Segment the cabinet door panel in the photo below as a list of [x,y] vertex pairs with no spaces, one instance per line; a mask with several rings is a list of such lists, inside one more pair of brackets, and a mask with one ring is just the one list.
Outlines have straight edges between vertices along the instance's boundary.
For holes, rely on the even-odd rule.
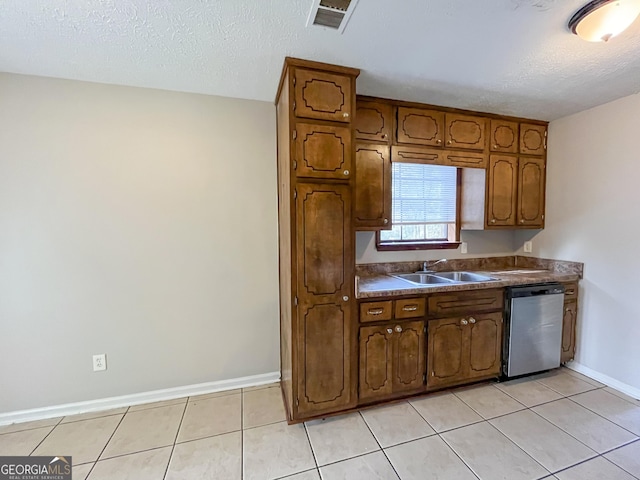
[[424,323],[421,321],[413,321],[396,325],[394,329],[393,374],[393,392],[418,390],[423,388],[424,382],[423,380],[424,376],[425,360],[424,353]]
[[518,225],[523,226],[537,226],[542,227],[544,223],[545,171],[545,162],[543,158],[530,158],[520,157],[519,162],[518,189],[518,206],[517,213]]
[[432,110],[402,107],[398,107],[397,126],[397,143],[403,143],[434,146],[441,146],[443,141],[443,135],[444,113]]
[[445,125],[445,135],[446,141],[445,146],[451,148],[458,148],[478,150],[483,150],[485,146],[487,123],[487,118],[454,114],[446,114]]
[[356,228],[363,227],[375,229],[390,228],[391,200],[391,164],[389,146],[383,145],[359,144],[356,148],[356,158],[355,213],[354,224]]
[[349,306],[347,302],[340,304],[327,304],[301,305],[300,310],[298,332],[298,412],[302,417],[346,406],[351,403],[350,344],[351,340]]
[[473,315],[468,318],[470,360],[469,361],[469,378],[481,377],[489,375],[496,375],[500,373],[501,367],[502,335],[502,313],[492,313],[494,314],[477,315]]
[[564,363],[573,359],[575,355],[576,339],[577,301],[572,301],[564,303],[563,329],[562,334],[562,343],[561,362]]
[[495,155],[491,155],[489,163],[488,181],[487,216],[487,226],[515,226],[516,220],[517,186],[518,176],[518,161],[517,157]]
[[356,109],[355,128],[355,138],[361,140],[370,140],[372,141],[390,143],[391,139],[391,131],[392,115],[393,109],[391,105],[382,103],[358,101]]
[[348,179],[351,174],[351,133],[349,128],[299,123],[296,127],[296,176],[303,177],[338,179]]
[[[359,398],[370,398],[391,395],[393,386],[392,378],[393,338],[392,340],[393,331],[390,326],[382,326],[378,327],[362,327],[360,330],[360,361]],[[387,332],[391,329],[391,333]]]
[[460,323],[460,317],[429,321],[428,332],[428,347],[427,351],[428,365],[427,386],[431,388],[437,386],[457,383],[465,379],[468,360],[465,355],[465,351],[467,351],[464,328]]
[[531,155],[544,155],[546,150],[546,140],[547,130],[545,125],[520,124],[520,138],[519,145],[520,153]]
[[295,104],[294,112],[296,116],[300,117],[342,122],[351,122],[351,77],[337,74],[301,69],[296,69],[294,74]]
[[518,151],[519,140],[518,133],[518,123],[504,120],[497,120],[491,119],[490,150],[495,152],[512,153],[517,153]]
[[297,222],[297,259],[298,297],[301,302],[312,303],[341,302],[343,296],[351,296],[352,281],[351,277],[353,258],[351,243],[350,188],[346,185],[304,184],[298,183],[297,188],[296,210]]

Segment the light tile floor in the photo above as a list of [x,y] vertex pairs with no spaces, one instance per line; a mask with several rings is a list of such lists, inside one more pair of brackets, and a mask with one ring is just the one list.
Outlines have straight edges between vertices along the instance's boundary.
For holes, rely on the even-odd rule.
[[295,480],[421,480],[425,479],[456,480],[493,479],[627,480],[640,479],[640,402],[566,368],[520,380],[466,387],[354,413],[288,426],[278,385],[267,385],[87,414],[0,427],[0,455],[73,455],[75,480],[239,480],[286,479]]

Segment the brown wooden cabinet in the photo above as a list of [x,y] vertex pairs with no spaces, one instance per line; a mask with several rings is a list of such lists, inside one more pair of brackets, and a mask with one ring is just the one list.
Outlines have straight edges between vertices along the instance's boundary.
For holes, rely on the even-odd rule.
[[561,362],[565,363],[574,359],[576,348],[576,331],[577,319],[578,297],[578,283],[565,283],[565,297],[563,319],[562,339]]
[[352,225],[353,188],[352,173],[353,146],[351,120],[355,107],[355,80],[358,70],[287,58],[277,97],[279,249],[280,271],[280,306],[281,384],[289,421],[294,422],[351,408],[357,403],[357,327],[355,323],[354,281],[355,241]]
[[547,127],[543,125],[522,123],[520,126],[519,151],[521,154],[542,156],[546,154],[546,149]]
[[[347,72],[344,74],[300,67],[296,67],[292,75],[294,91],[293,108],[293,113],[298,117],[349,123],[354,109],[353,100],[354,86],[353,75]],[[308,63],[313,67],[312,61]]]
[[355,160],[356,168],[355,205],[354,225],[357,230],[376,230],[391,227],[391,159],[388,145],[362,143],[356,146]]
[[433,110],[417,108],[397,107],[397,133],[396,137],[397,143],[401,143],[434,146],[442,146],[444,135],[444,112]]
[[491,132],[489,142],[491,152],[513,153],[517,153],[519,145],[519,126],[517,122],[497,119],[492,119],[490,125]]
[[487,204],[486,227],[513,227],[542,228],[544,224],[545,192],[545,158],[531,157],[520,157],[505,155],[490,155],[487,188]]
[[355,123],[354,127],[355,131],[355,138],[358,140],[372,141],[378,143],[390,144],[392,131],[393,107],[389,104],[378,102],[359,101],[357,103]]
[[466,383],[477,379],[486,378],[499,375],[501,368],[502,330],[502,312],[483,314],[475,314],[428,321],[427,373],[427,388],[432,389]]
[[339,180],[348,179],[352,173],[351,160],[352,156],[351,139],[351,130],[346,127],[327,125],[321,125],[305,123],[297,123],[293,135],[295,139],[295,154],[293,158],[296,175],[300,177],[335,179]]
[[363,402],[424,390],[424,369],[425,365],[424,344],[424,320],[415,321],[405,321],[376,326],[360,327],[360,353],[359,398]]
[[482,117],[447,113],[445,117],[445,146],[449,148],[454,148],[478,150],[484,150],[486,142],[487,119]]

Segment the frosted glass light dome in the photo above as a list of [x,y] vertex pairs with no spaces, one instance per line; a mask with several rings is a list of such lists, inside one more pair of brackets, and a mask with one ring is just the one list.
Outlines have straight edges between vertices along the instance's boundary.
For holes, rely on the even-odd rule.
[[636,19],[640,13],[640,0],[596,0],[589,3],[579,10],[571,19],[569,23],[569,28],[582,39],[593,42],[605,42],[619,34],[631,25]]

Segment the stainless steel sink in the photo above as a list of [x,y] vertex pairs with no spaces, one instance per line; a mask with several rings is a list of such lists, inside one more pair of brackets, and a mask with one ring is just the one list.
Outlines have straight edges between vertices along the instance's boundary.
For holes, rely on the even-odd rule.
[[461,271],[455,271],[453,272],[415,273],[399,274],[391,275],[393,276],[415,284],[422,285],[445,284],[465,283],[482,282],[496,280],[495,278],[488,276],[474,273]]
[[413,283],[422,285],[431,284],[448,284],[455,283],[454,281],[431,274],[419,273],[410,273],[408,274],[397,274],[393,276]]
[[433,274],[441,278],[445,278],[451,280],[455,282],[483,282],[488,281],[495,280],[495,278],[488,276],[469,272],[459,271],[454,271],[450,272],[440,272]]

